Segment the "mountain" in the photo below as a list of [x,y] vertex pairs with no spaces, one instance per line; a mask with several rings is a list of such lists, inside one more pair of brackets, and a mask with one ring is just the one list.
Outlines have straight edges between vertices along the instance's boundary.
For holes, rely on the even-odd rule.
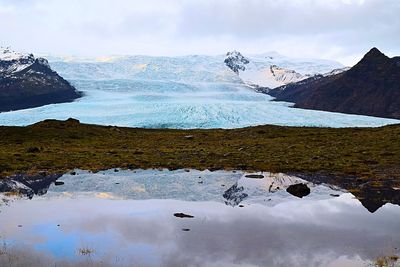
[[227,52],[224,63],[241,78],[243,82],[253,87],[262,87],[273,88],[281,86],[290,83],[300,81],[310,76],[307,75],[303,75],[292,70],[288,70],[277,66],[277,65],[262,66],[258,66],[253,62],[249,59],[243,56],[240,52],[237,51]]
[[275,97],[279,101],[295,102],[295,107],[345,113],[400,119],[400,57],[389,58],[376,48],[372,48],[355,66],[348,70],[338,74],[325,77],[312,78],[296,83],[272,90],[269,94]]
[[305,60],[288,58],[274,52],[248,57],[243,56],[239,51],[233,51],[227,53],[224,61],[227,66],[241,78],[243,82],[263,92],[267,92],[268,90],[288,84],[300,81],[308,78],[317,75],[330,71],[334,69],[344,67],[339,63],[326,60]]
[[0,48],[0,111],[8,111],[36,107],[48,104],[67,102],[73,101],[75,99],[81,97],[81,93],[79,92],[65,80],[50,68],[48,61],[43,58],[35,58],[32,54],[26,55],[12,51],[8,48]]
[[[131,56],[115,56],[92,58],[47,56],[53,68],[64,77],[70,80],[93,80],[118,79],[164,81],[171,81],[185,83],[201,82],[245,84],[252,84],[253,87],[266,85],[262,81],[263,73],[266,72],[277,77],[274,86],[279,86],[298,78],[299,75],[304,76],[328,72],[334,69],[343,67],[340,63],[332,61],[311,59],[297,59],[286,57],[274,52],[262,54],[249,56],[250,64],[254,66],[254,72],[260,74],[261,79],[251,82],[244,82],[242,73],[239,75],[233,70],[234,66],[228,67],[225,62],[227,55],[221,55],[212,56],[202,55],[192,55],[172,57],[148,56],[135,55]],[[287,75],[282,75],[282,69],[295,71],[288,71]],[[245,75],[250,72],[246,71]]]

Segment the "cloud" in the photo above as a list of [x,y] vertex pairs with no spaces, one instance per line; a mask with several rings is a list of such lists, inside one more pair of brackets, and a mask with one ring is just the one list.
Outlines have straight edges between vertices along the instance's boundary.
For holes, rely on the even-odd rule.
[[144,1],[112,0],[18,0],[0,0],[0,29],[3,45],[11,45],[17,49],[36,52],[48,53],[86,55],[127,54],[176,55],[197,53],[206,54],[219,54],[231,49],[238,49],[246,53],[256,53],[274,50],[290,56],[338,59],[351,64],[374,45],[390,55],[400,54],[398,46],[400,42],[400,21],[397,16],[400,9],[400,0],[387,0],[383,3],[379,0],[328,0],[324,1],[308,0],[218,0],[150,0]]

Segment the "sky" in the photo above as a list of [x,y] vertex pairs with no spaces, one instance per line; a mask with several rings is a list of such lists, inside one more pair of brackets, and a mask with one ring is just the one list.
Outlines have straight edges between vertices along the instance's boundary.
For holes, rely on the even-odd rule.
[[400,0],[0,0],[0,46],[9,46],[18,51],[40,54],[85,56],[134,55],[142,54],[171,56],[193,54],[224,54],[228,51],[237,50],[246,55],[275,51],[287,56],[305,58],[321,58],[337,60],[347,65],[355,64],[370,48],[376,47],[389,56],[400,55]]

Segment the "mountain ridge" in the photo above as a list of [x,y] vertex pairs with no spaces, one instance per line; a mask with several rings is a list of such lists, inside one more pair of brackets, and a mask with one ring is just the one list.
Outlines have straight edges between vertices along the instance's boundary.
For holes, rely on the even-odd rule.
[[272,90],[269,94],[275,97],[277,101],[285,101],[295,103],[294,107],[362,115],[400,119],[400,57],[389,58],[374,47],[354,66],[345,72],[327,77],[323,77],[316,79],[309,79]]
[[64,79],[51,69],[47,60],[43,58],[36,58],[31,54],[23,54],[15,52],[7,48],[0,48],[0,112],[37,107],[49,104],[61,103],[66,102],[70,102],[82,96],[82,93],[78,92],[69,82]]

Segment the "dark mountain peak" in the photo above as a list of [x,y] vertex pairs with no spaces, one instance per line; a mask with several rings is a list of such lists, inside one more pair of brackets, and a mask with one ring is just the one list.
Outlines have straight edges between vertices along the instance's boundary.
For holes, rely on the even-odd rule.
[[376,48],[372,48],[356,65],[349,70],[340,74],[316,79],[305,80],[285,87],[274,89],[273,95],[277,100],[289,102],[294,102],[296,107],[346,113],[400,119],[400,61],[398,57],[390,58],[383,54]]
[[376,62],[377,63],[384,62],[390,59],[389,57],[388,57],[375,47],[374,47],[368,52],[367,52],[359,63],[372,63]]
[[378,48],[374,47],[371,49],[370,50],[370,51],[366,53],[366,55],[379,56],[384,56],[386,57]]
[[389,69],[392,61],[389,57],[384,54],[375,47],[368,51],[364,56],[356,65],[347,72],[346,76],[356,76],[361,79],[375,79],[374,76],[384,76]]

